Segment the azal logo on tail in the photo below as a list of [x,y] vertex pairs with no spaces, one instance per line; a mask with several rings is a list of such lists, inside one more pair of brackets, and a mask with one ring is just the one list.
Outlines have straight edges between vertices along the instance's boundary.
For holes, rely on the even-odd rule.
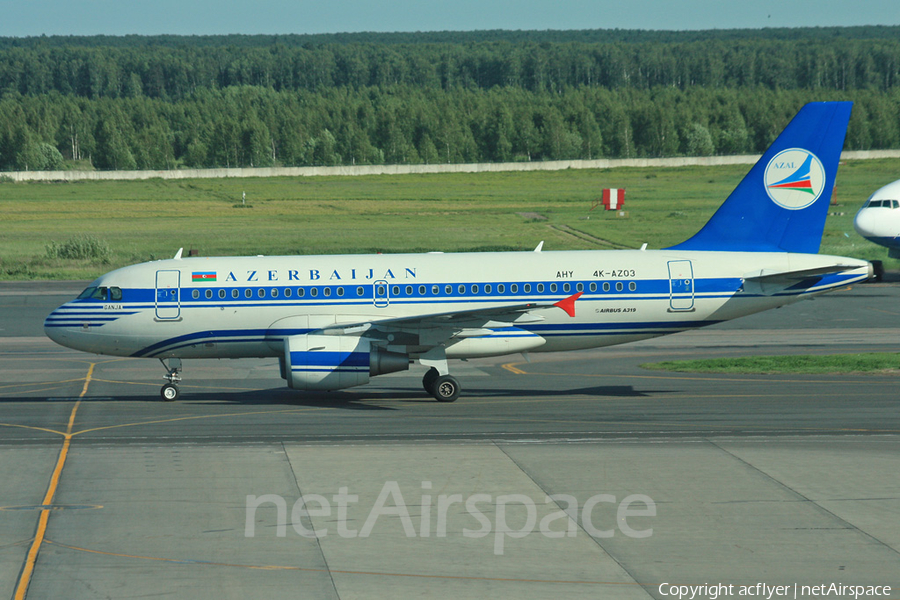
[[765,176],[766,191],[773,202],[788,210],[800,210],[813,204],[820,196],[825,186],[825,172],[820,160],[810,152],[800,149],[790,149],[781,152],[774,157],[766,167]]

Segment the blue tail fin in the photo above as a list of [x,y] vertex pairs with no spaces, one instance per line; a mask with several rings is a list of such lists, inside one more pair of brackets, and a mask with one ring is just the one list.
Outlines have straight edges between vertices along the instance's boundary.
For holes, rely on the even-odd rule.
[[679,250],[792,252],[797,253],[818,253],[830,200],[851,111],[852,102],[820,102],[805,105],[701,230],[690,239],[671,248]]

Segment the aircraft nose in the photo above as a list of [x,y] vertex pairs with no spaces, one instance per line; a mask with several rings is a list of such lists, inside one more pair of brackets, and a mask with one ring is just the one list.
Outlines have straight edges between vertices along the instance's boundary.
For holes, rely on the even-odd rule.
[[44,332],[47,337],[58,344],[70,348],[82,350],[84,343],[82,332],[84,327],[84,316],[78,312],[78,307],[69,302],[57,308],[44,319]]
[[60,307],[52,312],[45,318],[44,325],[44,332],[47,337],[58,344],[68,346],[67,342],[68,338],[67,332],[67,328],[62,321]]

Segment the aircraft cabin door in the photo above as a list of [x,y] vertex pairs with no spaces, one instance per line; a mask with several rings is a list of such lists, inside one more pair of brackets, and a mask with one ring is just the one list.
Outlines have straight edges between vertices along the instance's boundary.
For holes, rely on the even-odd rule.
[[389,306],[389,293],[388,282],[385,280],[379,280],[374,282],[373,287],[373,300],[375,307],[382,308]]
[[161,270],[156,272],[156,285],[155,304],[156,318],[159,320],[176,320],[180,318],[180,271],[176,270]]
[[670,286],[670,312],[692,311],[694,308],[694,281],[691,261],[687,260],[668,261],[669,280]]

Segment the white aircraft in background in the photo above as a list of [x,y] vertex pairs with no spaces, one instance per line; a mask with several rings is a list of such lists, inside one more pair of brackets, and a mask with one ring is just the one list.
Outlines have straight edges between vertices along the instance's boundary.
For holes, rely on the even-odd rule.
[[488,253],[193,258],[166,260],[120,268],[97,279],[77,298],[56,309],[44,322],[47,336],[65,346],[97,354],[159,358],[168,372],[161,393],[164,400],[176,400],[183,358],[278,357],[288,386],[300,390],[333,390],[366,384],[372,376],[408,369],[412,360],[428,367],[422,386],[439,401],[454,402],[461,387],[448,368],[448,359],[497,356],[513,353],[566,351],[618,344],[692,329],[773,308],[869,278],[872,265],[859,259],[817,255],[851,109],[851,102],[806,104],[703,228],[689,240],[664,250],[580,251]]
[[860,235],[873,242],[889,249],[889,258],[900,258],[900,180],[891,183],[875,191],[872,195],[858,212],[854,220],[854,228]]

